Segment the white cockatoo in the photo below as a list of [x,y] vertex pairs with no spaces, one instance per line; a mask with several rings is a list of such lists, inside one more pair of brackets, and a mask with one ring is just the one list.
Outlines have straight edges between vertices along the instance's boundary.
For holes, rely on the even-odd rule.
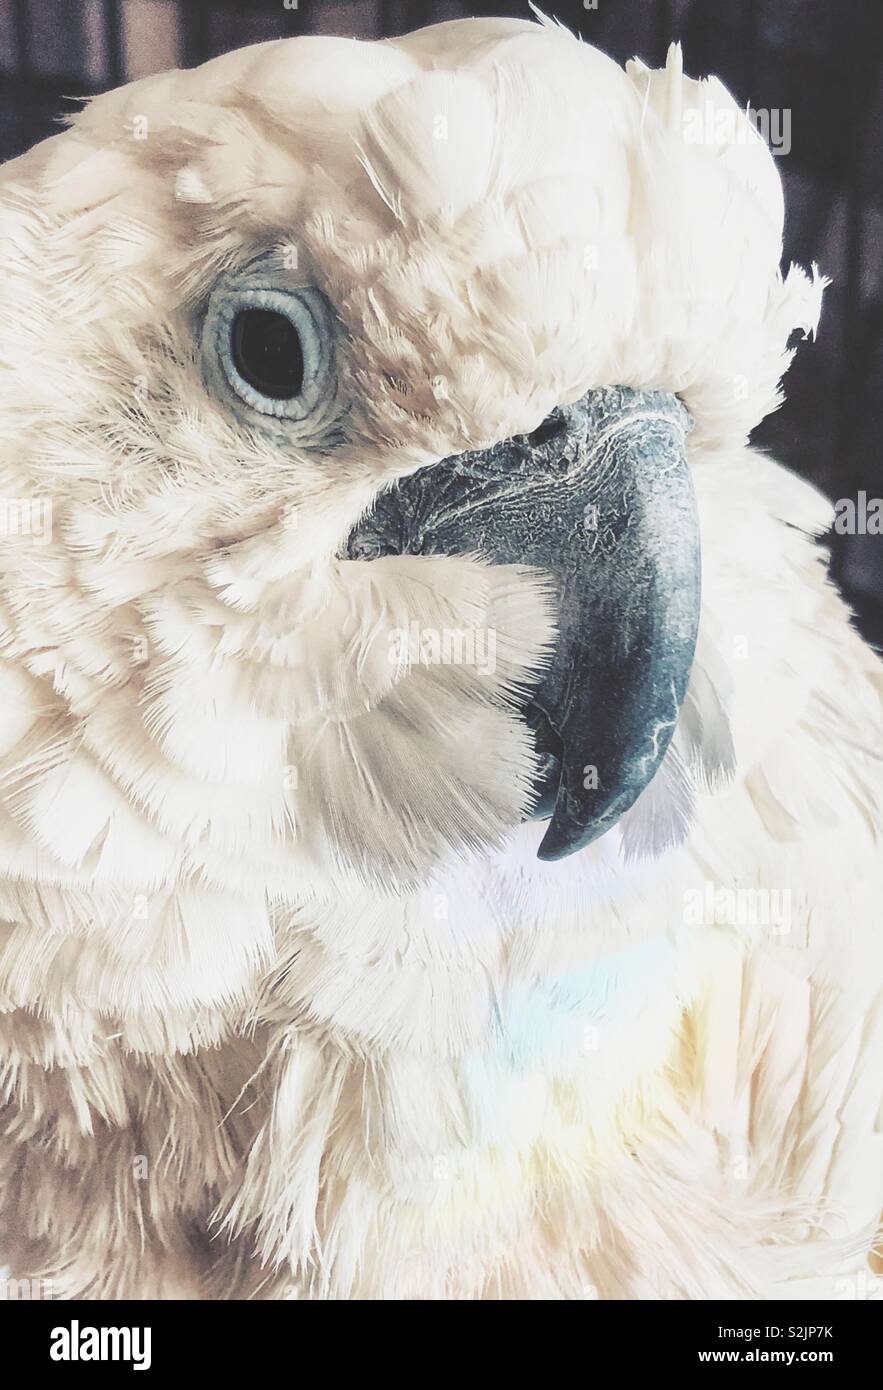
[[817,544],[829,507],[810,487],[746,446],[748,432],[778,403],[792,332],[816,327],[824,281],[797,268],[780,274],[783,208],[775,161],[719,82],[684,78],[676,46],[662,72],[616,63],[549,23],[476,19],[375,43],[307,37],[264,44],[100,95],[63,132],[6,166],[2,180],[3,283],[0,316],[0,879],[0,1254],[16,1277],[46,1280],[56,1297],[553,1298],[863,1297],[875,1287],[872,1253],[881,1203],[881,672],[827,579]]

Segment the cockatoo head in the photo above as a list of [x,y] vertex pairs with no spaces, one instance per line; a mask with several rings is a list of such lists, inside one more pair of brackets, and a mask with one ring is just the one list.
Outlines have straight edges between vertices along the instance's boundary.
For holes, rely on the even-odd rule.
[[[719,84],[685,80],[675,48],[664,72],[626,71],[557,27],[503,20],[454,22],[379,44],[308,37],[269,43],[96,98],[67,131],[6,168],[3,217],[9,251],[0,332],[3,495],[22,504],[0,542],[4,589],[3,682],[33,726],[12,775],[21,818],[45,827],[70,795],[66,831],[44,830],[44,844],[70,866],[95,861],[112,817],[177,845],[209,880],[255,877],[281,895],[340,876],[386,886],[420,880],[442,860],[502,843],[528,817],[549,818],[540,853],[556,859],[615,826],[626,840],[673,834],[675,788],[709,761],[691,678],[699,610],[700,552],[690,462],[745,435],[776,402],[790,331],[814,325],[820,292],[798,269],[780,277],[782,202],[773,160]],[[713,102],[739,137],[719,145],[690,139],[688,115]],[[113,783],[113,803],[99,824],[84,808],[97,781]]]

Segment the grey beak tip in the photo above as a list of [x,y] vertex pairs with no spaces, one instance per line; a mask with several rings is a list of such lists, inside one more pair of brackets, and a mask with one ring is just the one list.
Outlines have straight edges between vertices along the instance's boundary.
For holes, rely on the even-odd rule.
[[557,836],[553,837],[548,829],[537,851],[537,859],[543,862],[552,863],[568,857],[572,850],[567,844],[559,842]]

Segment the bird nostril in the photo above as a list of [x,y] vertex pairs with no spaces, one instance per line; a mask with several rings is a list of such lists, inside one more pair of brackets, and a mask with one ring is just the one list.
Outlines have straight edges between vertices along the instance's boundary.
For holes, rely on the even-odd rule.
[[352,560],[367,561],[374,560],[391,553],[391,548],[384,545],[382,541],[374,537],[363,537],[355,536],[350,539],[347,548],[347,557]]
[[567,423],[563,414],[555,410],[534,430],[524,437],[527,443],[534,447],[540,447],[565,434],[567,429]]

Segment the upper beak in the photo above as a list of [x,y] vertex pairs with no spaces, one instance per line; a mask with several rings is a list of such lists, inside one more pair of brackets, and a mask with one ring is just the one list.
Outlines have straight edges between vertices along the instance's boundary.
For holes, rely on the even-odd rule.
[[558,639],[555,656],[539,683],[527,715],[536,735],[539,769],[533,815],[553,817],[538,851],[540,859],[556,860],[586,845],[613,826],[650,782],[665,756],[687,688],[695,647],[700,605],[699,524],[684,441],[692,423],[683,405],[670,393],[615,387],[593,390],[571,405],[557,408],[538,429],[483,450],[456,455],[416,472],[384,493],[347,539],[347,555],[479,553],[497,563],[537,566],[554,577],[558,596]]

